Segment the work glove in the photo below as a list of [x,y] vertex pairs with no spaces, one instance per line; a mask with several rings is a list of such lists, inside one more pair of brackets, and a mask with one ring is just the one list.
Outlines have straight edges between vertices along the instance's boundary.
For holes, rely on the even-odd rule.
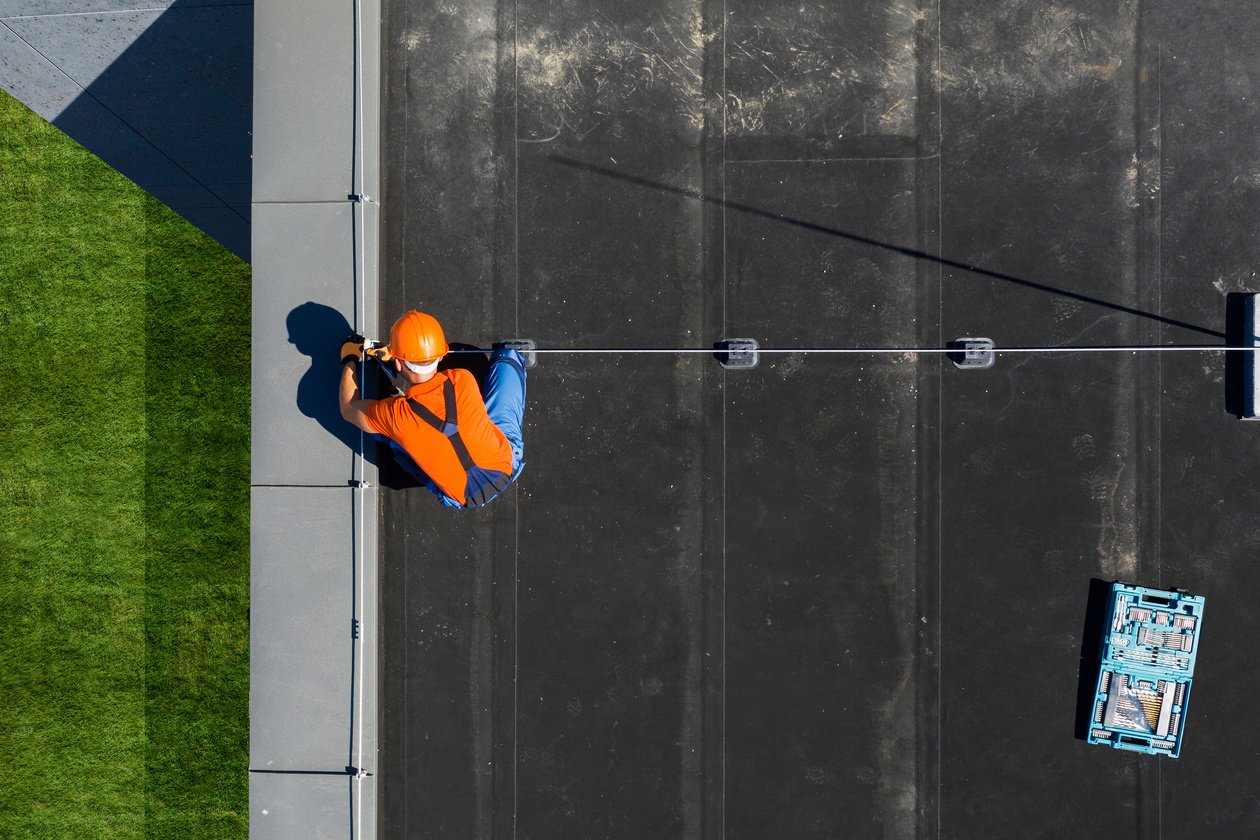
[[365,349],[366,354],[374,356],[382,362],[388,363],[393,357],[386,345],[383,345]]
[[345,339],[341,347],[340,356],[342,365],[352,361],[356,362],[360,361],[363,353],[365,340],[363,336],[358,334],[353,334]]

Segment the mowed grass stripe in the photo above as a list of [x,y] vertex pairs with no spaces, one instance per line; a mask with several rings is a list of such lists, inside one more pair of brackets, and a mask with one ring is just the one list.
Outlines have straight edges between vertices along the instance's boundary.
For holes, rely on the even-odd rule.
[[[229,353],[208,370],[152,348],[151,330],[214,345],[228,329],[248,333],[248,267],[10,97],[0,92],[0,328],[7,346],[0,367],[10,391],[0,408],[0,615],[7,629],[0,636],[0,741],[7,755],[0,773],[0,837],[245,837],[246,828],[248,572],[247,533],[248,355]],[[174,306],[159,313],[154,304],[178,297],[208,279],[229,302],[207,314]],[[245,324],[215,321],[245,311]],[[197,383],[194,395],[181,391],[180,381]]]
[[0,301],[0,322],[8,351],[0,355],[0,378],[11,390],[0,403],[0,451],[5,455],[0,490],[0,589],[5,631],[0,636],[0,730],[6,758],[0,765],[0,812],[4,833],[16,837],[136,837],[143,831],[145,763],[144,678],[144,329],[143,244],[145,197],[123,178],[6,96],[0,102],[0,247],[5,293]]
[[145,492],[148,538],[145,611],[147,644],[147,826],[150,838],[246,837],[248,788],[249,573],[250,267],[156,202],[149,209],[145,312],[148,447]]

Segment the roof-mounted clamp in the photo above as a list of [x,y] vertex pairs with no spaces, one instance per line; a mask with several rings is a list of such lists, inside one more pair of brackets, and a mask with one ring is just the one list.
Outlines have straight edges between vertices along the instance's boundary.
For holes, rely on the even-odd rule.
[[537,363],[536,342],[531,339],[514,338],[500,342],[496,342],[493,346],[494,350],[502,348],[516,350],[524,357],[525,365],[527,369],[535,367]]
[[947,355],[958,369],[986,369],[993,366],[995,359],[995,346],[993,340],[986,338],[977,338],[963,337],[949,343]]
[[759,344],[755,339],[739,338],[724,338],[715,343],[714,348],[717,352],[714,355],[719,364],[725,369],[745,370],[757,367],[759,360]]

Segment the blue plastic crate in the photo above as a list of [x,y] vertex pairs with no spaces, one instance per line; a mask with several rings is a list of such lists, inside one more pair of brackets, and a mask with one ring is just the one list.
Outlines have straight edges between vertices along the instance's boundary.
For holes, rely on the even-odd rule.
[[1116,583],[1112,586],[1101,660],[1087,742],[1116,748],[1172,757],[1179,756],[1202,622],[1204,598],[1185,593]]

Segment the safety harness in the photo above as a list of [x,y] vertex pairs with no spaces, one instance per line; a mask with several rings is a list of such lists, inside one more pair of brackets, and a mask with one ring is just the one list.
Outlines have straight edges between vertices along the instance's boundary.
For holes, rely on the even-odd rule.
[[443,384],[443,395],[445,406],[445,419],[439,418],[430,410],[409,396],[406,401],[414,413],[424,422],[444,435],[452,445],[459,461],[466,473],[465,496],[467,507],[478,507],[492,500],[511,483],[511,476],[500,471],[483,469],[475,464],[458,430],[458,416],[454,383],[448,377]]

